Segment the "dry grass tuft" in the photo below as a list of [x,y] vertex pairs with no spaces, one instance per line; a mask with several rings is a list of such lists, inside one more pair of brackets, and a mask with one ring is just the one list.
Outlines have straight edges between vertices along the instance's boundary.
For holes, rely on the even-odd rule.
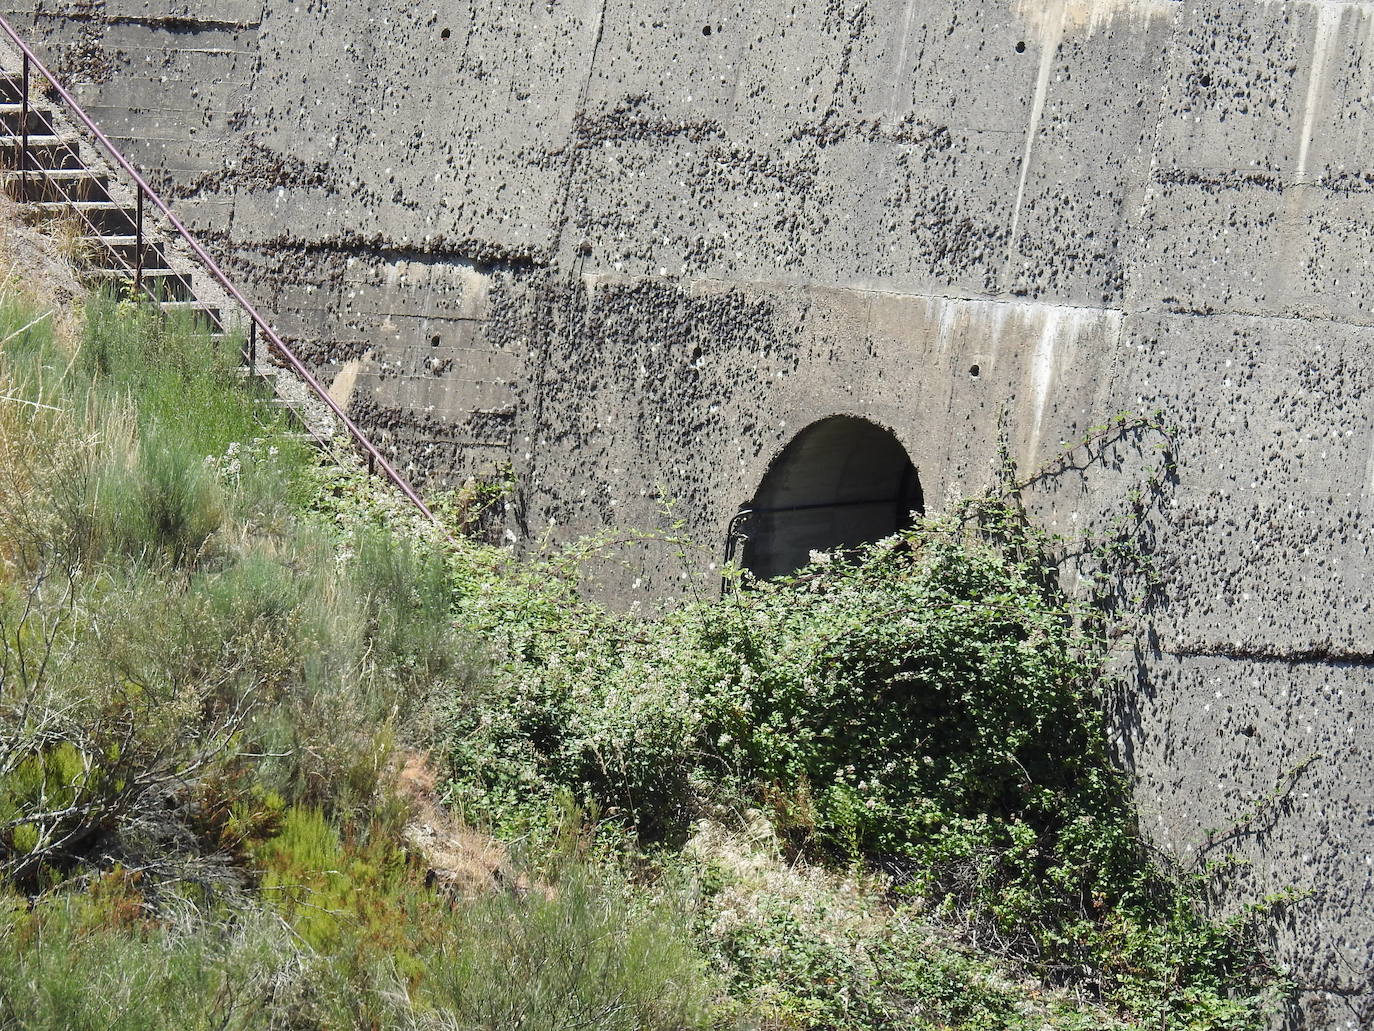
[[49,312],[55,341],[68,353],[75,353],[84,333],[84,300],[88,292],[80,281],[78,273],[85,246],[79,243],[81,233],[73,218],[47,226],[27,226],[19,216],[19,204],[0,192],[0,300],[18,300],[43,312]]

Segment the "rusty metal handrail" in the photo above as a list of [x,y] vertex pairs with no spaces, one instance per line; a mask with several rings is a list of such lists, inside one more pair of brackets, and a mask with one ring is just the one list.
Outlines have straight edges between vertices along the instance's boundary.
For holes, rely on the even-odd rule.
[[[251,329],[261,333],[268,343],[338,419],[356,443],[367,455],[369,469],[378,468],[425,517],[443,529],[443,525],[415,490],[353,421],[247,299],[198,240],[111,140],[86,113],[75,99],[4,17],[0,15],[0,28],[19,49],[23,59],[21,132],[26,146],[28,138],[28,88],[31,65],[41,73],[66,105],[69,112],[83,125],[133,181],[137,189],[140,214],[144,197],[159,210],[196,256],[205,269],[249,317]],[[27,163],[25,153],[21,158],[21,176]]]

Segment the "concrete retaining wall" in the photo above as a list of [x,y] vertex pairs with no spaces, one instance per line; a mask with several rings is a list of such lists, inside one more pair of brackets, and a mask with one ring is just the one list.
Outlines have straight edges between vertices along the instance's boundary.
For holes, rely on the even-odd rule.
[[1231,897],[1242,900],[1291,886],[1308,891],[1278,943],[1304,988],[1295,1027],[1371,1026],[1374,717],[1370,563],[1374,462],[1374,86],[1374,4],[1328,0],[847,0],[651,5],[621,0],[515,2],[12,0],[5,7],[74,80],[99,120],[123,140],[354,408],[418,473],[454,481],[510,463],[523,487],[513,524],[526,535],[667,526],[679,516],[703,550],[685,571],[671,548],[647,546],[599,573],[601,591],[646,605],[711,572],[730,517],[794,433],[824,415],[858,414],[893,428],[917,464],[928,510],[990,481],[1003,431],[1023,472],[1038,468],[1115,413],[1160,410],[1179,430],[1175,475],[1138,494],[1160,462],[1153,434],[1137,433],[1035,483],[1026,502],[1049,528],[1082,539],[1127,528],[1162,576],[1139,629],[1119,641],[1130,688],[1115,709],[1150,829],[1185,860],[1259,806],[1229,844],[1253,861]]

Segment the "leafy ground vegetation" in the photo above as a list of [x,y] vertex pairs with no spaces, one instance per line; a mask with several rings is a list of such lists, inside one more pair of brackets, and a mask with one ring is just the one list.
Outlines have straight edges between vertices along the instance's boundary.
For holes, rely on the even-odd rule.
[[472,488],[437,500],[457,543],[422,525],[345,460],[332,462],[295,440],[207,338],[126,304],[88,300],[82,325],[58,330],[13,288],[0,304],[0,1027],[35,1029],[510,1029],[1257,1028],[1279,998],[1279,977],[1262,956],[1260,909],[1219,921],[1204,917],[1205,884],[1167,869],[1141,844],[1122,777],[1108,763],[1099,708],[1100,651],[1056,586],[1046,549],[1006,502],[980,500],[865,551],[648,620],[607,612],[578,598],[576,573],[586,549],[517,558],[462,534],[482,505]]

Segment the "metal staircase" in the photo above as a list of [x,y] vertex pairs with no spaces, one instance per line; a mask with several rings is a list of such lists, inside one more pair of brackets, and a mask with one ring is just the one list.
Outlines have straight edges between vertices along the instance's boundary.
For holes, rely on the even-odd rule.
[[[208,330],[212,337],[243,333],[243,375],[271,381],[276,404],[295,413],[310,436],[324,445],[336,436],[345,437],[358,449],[370,472],[385,476],[428,520],[439,523],[417,492],[339,405],[222,270],[211,255],[5,19],[0,16],[0,184],[29,220],[72,220],[87,260],[80,271],[90,285],[156,304],[166,315],[187,318]],[[4,53],[6,39],[15,50]],[[39,75],[44,88],[34,88]]]

